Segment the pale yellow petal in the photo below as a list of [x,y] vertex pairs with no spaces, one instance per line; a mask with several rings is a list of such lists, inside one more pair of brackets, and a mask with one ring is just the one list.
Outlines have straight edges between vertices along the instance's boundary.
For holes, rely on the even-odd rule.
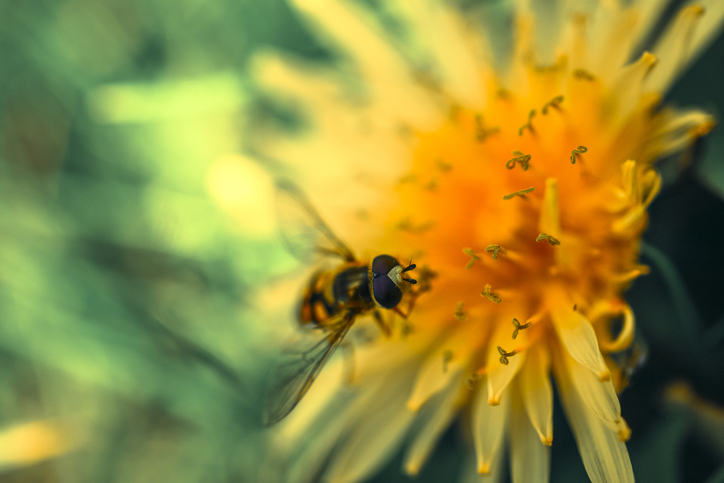
[[574,359],[594,373],[601,381],[609,378],[610,374],[601,354],[595,332],[589,321],[578,311],[572,310],[573,304],[565,295],[560,295],[559,302],[552,308],[551,313],[555,328],[561,341],[568,352]]
[[651,147],[653,155],[657,157],[672,154],[692,145],[697,138],[708,133],[715,126],[715,118],[709,114],[700,110],[694,109],[683,111],[677,111],[669,110],[662,114],[663,121],[650,132],[647,140]]
[[328,481],[351,483],[361,481],[373,473],[394,455],[414,419],[414,413],[406,408],[405,401],[411,387],[399,373],[397,377],[391,376],[391,380],[385,381],[385,385],[367,405],[359,409],[355,423],[349,426],[348,432],[349,438],[344,441],[326,475]]
[[422,127],[429,126],[439,120],[440,114],[431,102],[431,97],[424,92],[412,78],[409,66],[394,48],[389,38],[374,26],[373,22],[363,14],[362,10],[345,1],[319,0],[293,0],[292,4],[317,26],[315,30],[328,33],[332,44],[351,56],[368,81],[368,86],[374,90],[376,104],[390,116],[402,119],[414,126]]
[[[411,395],[406,406],[412,411],[417,411],[426,401],[430,397],[445,387],[453,379],[457,378],[461,370],[466,365],[469,350],[464,352],[458,348],[467,346],[464,341],[458,340],[466,334],[462,331],[457,331],[454,335],[440,345],[426,356],[417,374]],[[451,347],[457,348],[452,352]]]
[[696,60],[702,51],[707,48],[717,35],[721,33],[722,24],[724,23],[724,3],[720,0],[702,0],[698,3],[704,8],[704,16],[700,19],[691,41],[691,53],[688,60],[688,64]]
[[693,4],[682,8],[652,50],[653,54],[661,61],[648,77],[646,81],[646,89],[653,92],[664,93],[675,79],[683,70],[692,52],[692,41],[695,29],[705,10],[699,5]]
[[626,119],[633,111],[639,107],[640,100],[643,88],[643,82],[646,77],[656,65],[657,60],[655,56],[648,52],[644,52],[640,58],[635,62],[619,70],[612,81],[612,86],[611,91],[616,98],[616,102],[618,107],[617,115],[620,120]]
[[639,12],[634,9],[627,9],[623,10],[613,2],[601,2],[595,18],[594,31],[592,35],[592,52],[596,52],[591,57],[590,69],[605,82],[609,81],[618,70],[622,66],[627,62],[631,55],[631,51],[634,46],[634,33],[637,26],[641,21]]
[[539,223],[539,231],[555,237],[560,237],[560,217],[558,195],[558,184],[556,179],[548,178],[546,182],[544,197]]
[[510,420],[509,446],[511,463],[511,474],[513,483],[548,483],[549,475],[550,448],[542,444],[536,430],[531,423],[519,398],[520,392],[513,387]]
[[420,415],[423,424],[413,442],[408,449],[404,461],[404,466],[406,473],[416,476],[427,459],[439,438],[449,425],[455,415],[455,401],[457,400],[462,382],[462,378],[457,375],[449,384],[441,394],[436,395],[430,402],[435,404],[430,409],[426,407]]
[[420,46],[429,62],[436,68],[434,74],[439,80],[443,89],[458,103],[477,110],[484,110],[486,98],[483,88],[485,84],[480,62],[475,57],[471,43],[459,18],[440,3],[425,0],[418,2],[395,2],[395,7],[399,8],[407,21],[411,35]]
[[[476,459],[474,454],[470,454],[466,455],[463,466],[462,475],[459,481],[462,483],[500,483],[504,481],[505,469],[505,453],[501,450],[492,462],[489,473],[484,474],[480,474],[478,470]],[[451,477],[451,481],[454,481]]]
[[484,474],[489,473],[494,459],[498,453],[502,451],[502,442],[508,414],[509,403],[504,393],[499,405],[495,406],[488,405],[485,390],[481,387],[476,394],[472,410],[472,423],[473,437],[477,461],[477,469],[479,473]]
[[524,330],[520,332],[517,339],[512,340],[512,323],[509,325],[502,321],[496,323],[496,327],[490,339],[486,366],[488,369],[487,377],[488,395],[488,404],[495,405],[499,403],[501,394],[508,386],[524,362],[526,357],[527,351],[523,351],[513,356],[508,357],[508,363],[507,365],[500,362],[500,354],[497,349],[498,346],[509,352],[526,344],[527,336]]
[[611,380],[601,381],[589,370],[564,353],[561,356],[565,362],[566,369],[573,384],[580,398],[589,409],[606,424],[612,430],[617,431],[621,422],[621,410],[619,401]]
[[565,369],[556,365],[556,378],[562,405],[566,413],[569,423],[573,430],[583,462],[589,477],[593,483],[634,483],[634,478],[631,463],[625,444],[619,438],[618,434],[609,428],[589,410],[580,398],[567,375]]
[[518,384],[522,400],[528,416],[542,443],[548,445],[552,445],[553,429],[552,419],[553,409],[553,397],[549,371],[550,365],[548,347],[539,343],[532,346],[528,351],[528,357],[518,376]]

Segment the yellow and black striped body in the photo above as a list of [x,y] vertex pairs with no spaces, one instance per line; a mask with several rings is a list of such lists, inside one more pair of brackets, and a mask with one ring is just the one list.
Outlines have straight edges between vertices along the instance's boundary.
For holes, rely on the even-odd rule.
[[367,263],[354,261],[346,263],[333,270],[317,272],[311,279],[304,293],[300,313],[300,321],[302,325],[312,324],[321,327],[325,327],[328,320],[334,317],[342,311],[352,312],[353,315],[359,315],[376,307],[370,291],[370,270]]

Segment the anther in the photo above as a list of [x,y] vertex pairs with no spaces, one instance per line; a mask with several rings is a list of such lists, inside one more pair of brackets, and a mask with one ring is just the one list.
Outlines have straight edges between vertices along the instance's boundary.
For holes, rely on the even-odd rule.
[[560,241],[554,237],[550,235],[548,235],[544,233],[540,233],[536,239],[537,243],[538,242],[545,240],[546,241],[552,246],[560,245]]
[[572,74],[575,78],[589,81],[593,81],[595,80],[595,76],[594,76],[589,72],[583,69],[575,69]]
[[472,390],[474,388],[473,384],[478,381],[482,379],[483,375],[479,372],[474,372],[466,378],[465,383],[468,388],[468,389]]
[[570,159],[572,164],[576,164],[576,155],[585,153],[589,150],[584,146],[578,146],[577,148],[573,150]]
[[516,339],[520,330],[523,330],[528,328],[532,325],[532,321],[525,324],[521,325],[519,321],[515,318],[514,319],[513,317],[512,322],[515,328],[513,332],[512,337],[514,339]]
[[499,352],[501,356],[499,360],[502,364],[507,365],[509,364],[508,357],[511,357],[517,354],[517,353],[516,349],[511,352],[507,352],[502,348],[503,347],[497,346],[498,352]]
[[465,248],[461,251],[471,257],[471,260],[467,263],[466,268],[468,270],[473,267],[474,264],[476,260],[481,260],[481,258],[477,255],[475,253],[472,249],[468,248]]
[[524,195],[533,191],[534,191],[534,187],[524,189],[504,196],[503,199],[506,200],[514,198],[516,196],[524,197]]
[[444,173],[450,172],[453,168],[452,164],[444,162],[442,159],[438,158],[435,161],[436,168],[440,171]]
[[534,131],[533,127],[531,122],[536,113],[536,109],[532,109],[529,113],[528,118],[528,122],[519,128],[519,136],[522,136],[524,129],[527,128],[532,132]]
[[502,299],[496,294],[492,292],[491,291],[491,286],[490,284],[486,284],[485,289],[482,293],[481,291],[481,296],[483,296],[487,298],[491,301],[495,303],[501,303]]
[[519,151],[514,151],[513,154],[517,156],[511,159],[506,162],[506,169],[513,169],[516,163],[519,163],[524,172],[529,168],[529,162],[531,158],[531,155],[526,155]]
[[448,363],[452,360],[453,356],[453,354],[451,350],[445,350],[442,355],[443,357],[443,372],[446,373],[448,368]]
[[407,217],[400,220],[397,225],[397,229],[408,232],[414,234],[420,234],[425,232],[432,228],[435,224],[435,222],[431,220],[417,224],[415,224],[411,221],[409,217]]
[[541,111],[543,115],[547,115],[548,109],[548,107],[552,107],[558,109],[558,108],[564,99],[564,95],[561,95],[557,96],[547,103],[542,107]]
[[493,252],[492,253],[493,260],[497,260],[498,253],[501,249],[500,245],[492,244],[485,247],[485,251],[489,253]]
[[464,303],[461,301],[457,303],[455,307],[454,314],[457,320],[461,321],[465,321],[467,318],[467,314],[464,312],[463,307]]
[[475,115],[476,131],[476,137],[477,141],[482,142],[486,140],[488,136],[498,133],[500,130],[500,128],[496,126],[496,127],[485,128],[483,124],[483,120],[482,115]]

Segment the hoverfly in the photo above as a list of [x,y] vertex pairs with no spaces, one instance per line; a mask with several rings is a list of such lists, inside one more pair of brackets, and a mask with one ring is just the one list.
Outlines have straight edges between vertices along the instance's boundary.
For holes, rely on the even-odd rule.
[[[285,352],[272,377],[264,404],[263,422],[266,426],[278,422],[290,413],[309,390],[316,378],[359,316],[371,314],[383,333],[389,337],[390,331],[381,314],[380,309],[393,310],[406,319],[418,294],[429,289],[429,283],[421,284],[425,289],[412,292],[407,315],[398,307],[404,295],[417,281],[406,274],[417,267],[412,262],[404,267],[391,255],[378,255],[369,263],[357,259],[349,248],[329,228],[299,188],[289,182],[278,182],[278,207],[282,237],[293,254],[303,260],[308,260],[314,253],[341,259],[336,267],[314,273],[305,288],[299,312],[299,322],[310,340],[300,342]],[[425,271],[425,277],[433,278],[431,272]]]

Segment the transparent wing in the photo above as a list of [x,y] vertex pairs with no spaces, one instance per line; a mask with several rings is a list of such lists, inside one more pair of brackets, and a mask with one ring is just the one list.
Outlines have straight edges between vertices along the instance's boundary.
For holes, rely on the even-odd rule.
[[302,261],[309,262],[315,254],[324,254],[338,256],[347,261],[354,261],[355,257],[352,252],[332,231],[322,219],[299,187],[287,180],[279,180],[277,184],[277,204],[278,216],[282,236],[290,252]]
[[339,321],[334,325],[335,329],[331,331],[320,332],[323,336],[303,341],[284,353],[282,359],[276,367],[271,379],[264,403],[263,421],[264,425],[272,425],[284,418],[291,412],[307,392],[322,369],[346,335],[354,320],[354,316],[348,313],[339,316]]

